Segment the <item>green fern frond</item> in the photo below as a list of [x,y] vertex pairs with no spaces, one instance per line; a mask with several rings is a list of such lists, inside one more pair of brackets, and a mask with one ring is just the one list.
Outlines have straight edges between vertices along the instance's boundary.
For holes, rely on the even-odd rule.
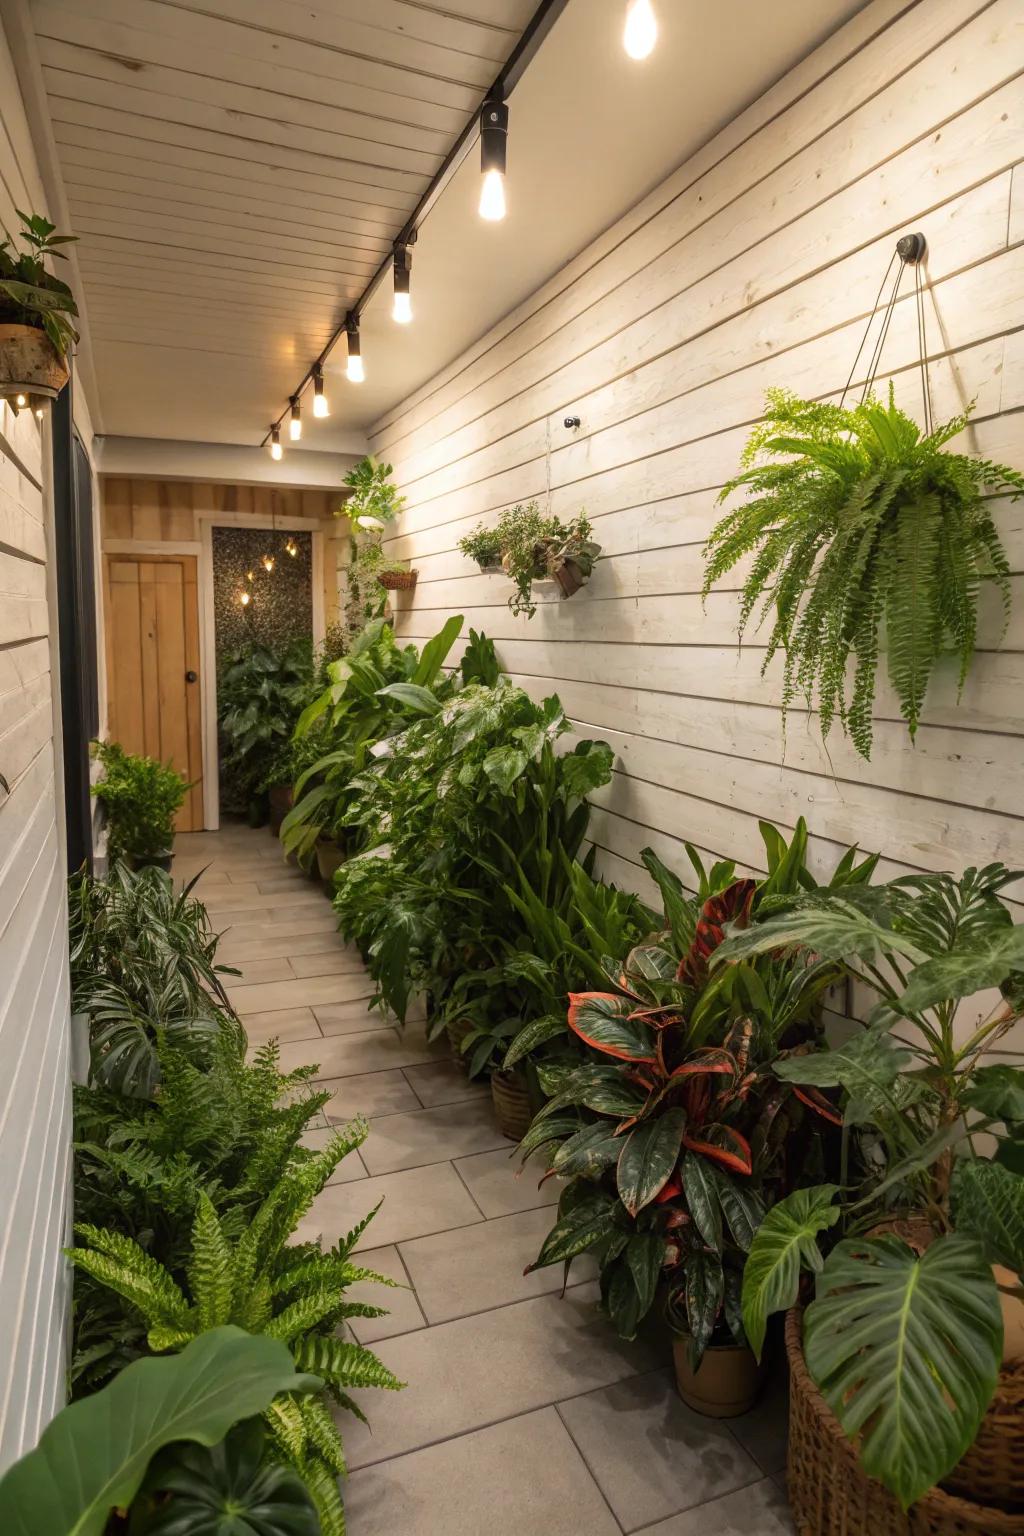
[[347,1259],[363,1234],[378,1212],[383,1202],[383,1196],[372,1209],[341,1239],[335,1244],[331,1252],[342,1259]]
[[341,1434],[322,1395],[307,1395],[298,1400],[305,1424],[309,1446],[336,1477],[344,1476],[347,1470]]
[[273,1440],[285,1460],[297,1468],[301,1467],[306,1457],[308,1439],[305,1421],[297,1399],[292,1394],[282,1394],[274,1399],[264,1412],[263,1417]]
[[302,1296],[266,1322],[262,1332],[288,1343],[318,1326],[331,1316],[338,1306],[340,1298],[336,1291],[321,1291]]
[[343,1503],[337,1477],[325,1463],[318,1458],[310,1458],[303,1466],[297,1468],[307,1487],[317,1511],[320,1524],[321,1536],[345,1536],[346,1526]]
[[186,1297],[167,1270],[133,1240],[119,1233],[80,1223],[75,1230],[77,1236],[92,1248],[75,1247],[68,1252],[73,1264],[125,1298],[140,1312],[149,1324],[166,1323],[187,1330],[191,1328],[191,1310]]
[[231,1321],[234,1295],[234,1269],[232,1253],[209,1197],[201,1193],[192,1230],[192,1256],[188,1271],[189,1285],[197,1315],[200,1332]]
[[374,1387],[390,1390],[401,1390],[405,1384],[399,1381],[372,1352],[359,1345],[334,1338],[311,1336],[297,1342],[291,1349],[297,1368],[317,1375],[332,1386],[340,1389]]
[[261,1273],[242,1291],[236,1286],[231,1320],[250,1333],[263,1333],[273,1314],[273,1301],[270,1279]]

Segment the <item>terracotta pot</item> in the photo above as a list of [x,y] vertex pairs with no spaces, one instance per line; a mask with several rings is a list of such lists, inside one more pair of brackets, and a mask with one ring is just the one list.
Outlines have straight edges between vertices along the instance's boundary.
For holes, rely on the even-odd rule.
[[335,839],[328,837],[320,837],[316,843],[315,850],[317,867],[320,878],[329,889],[333,886],[333,877],[335,872],[346,861],[346,855],[342,847]]
[[513,1070],[507,1072],[494,1070],[491,1075],[491,1094],[498,1126],[504,1136],[518,1143],[524,1138],[533,1118],[533,1112],[525,1073]]
[[753,1405],[759,1393],[764,1377],[764,1366],[758,1363],[751,1349],[745,1345],[711,1345],[706,1349],[698,1371],[693,1371],[690,1362],[690,1335],[677,1333],[673,1339],[673,1353],[678,1393],[687,1406],[709,1417],[720,1418],[736,1417],[748,1411]]
[[456,1064],[468,1077],[469,1067],[468,1058],[461,1053],[461,1046],[462,1042],[474,1027],[473,1021],[468,1018],[447,1023],[445,1030]]
[[384,572],[378,575],[377,580],[380,585],[388,590],[410,590],[414,588],[417,580],[418,572],[414,571],[402,571]]
[[68,382],[69,367],[60,357],[44,331],[32,326],[17,324],[0,324],[0,395],[13,395],[17,390],[54,399]]
[[278,836],[284,818],[295,802],[292,785],[276,785],[269,790],[269,824],[272,835]]

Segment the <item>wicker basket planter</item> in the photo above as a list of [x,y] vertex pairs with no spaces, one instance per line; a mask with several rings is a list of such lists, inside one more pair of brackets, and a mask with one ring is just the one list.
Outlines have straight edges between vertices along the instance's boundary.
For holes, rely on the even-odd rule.
[[269,824],[271,833],[275,836],[279,835],[281,825],[285,816],[292,807],[294,798],[292,785],[276,785],[269,790]]
[[412,571],[386,571],[379,574],[377,578],[379,585],[388,590],[412,590],[416,584],[418,572]]
[[466,1037],[475,1026],[471,1019],[463,1019],[450,1022],[444,1028],[455,1060],[460,1069],[468,1076],[469,1070],[469,1059],[461,1052],[461,1046]]
[[68,382],[69,369],[43,330],[32,326],[17,324],[0,324],[0,396],[14,396],[17,392],[54,399]]
[[787,1484],[797,1536],[1024,1536],[1024,1511],[1015,1514],[988,1504],[982,1505],[935,1488],[906,1511],[881,1484],[867,1476],[861,1466],[855,1449],[809,1375],[802,1349],[802,1313],[795,1308],[786,1319],[786,1345],[790,1366],[790,1426]]
[[494,1070],[491,1075],[491,1095],[498,1126],[504,1136],[518,1143],[524,1138],[533,1118],[533,1110],[531,1105],[526,1074],[521,1072]]

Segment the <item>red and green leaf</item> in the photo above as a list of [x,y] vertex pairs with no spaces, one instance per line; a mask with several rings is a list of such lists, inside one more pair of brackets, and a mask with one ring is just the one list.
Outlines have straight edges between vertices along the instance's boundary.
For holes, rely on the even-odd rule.
[[631,1018],[632,1002],[617,994],[598,992],[569,994],[568,1028],[595,1050],[623,1061],[652,1062],[656,1061],[655,1038],[650,1028],[640,1021]]
[[670,1109],[665,1114],[641,1124],[631,1131],[623,1146],[618,1161],[616,1175],[618,1193],[624,1207],[633,1216],[656,1198],[673,1174],[678,1159],[685,1122],[685,1113],[680,1109]]
[[816,1113],[834,1125],[843,1126],[843,1116],[836,1107],[817,1089],[808,1085],[791,1084],[791,1090],[798,1099]]
[[708,898],[703,905],[692,943],[679,963],[677,979],[693,986],[699,986],[707,979],[709,957],[723,941],[725,925],[731,923],[743,927],[748,921],[751,905],[757,886],[753,879],[743,879],[734,882],[719,894]]
[[744,1137],[732,1127],[720,1124],[712,1124],[701,1128],[700,1139],[683,1134],[683,1144],[689,1149],[732,1171],[748,1175],[752,1172],[752,1158],[750,1146]]

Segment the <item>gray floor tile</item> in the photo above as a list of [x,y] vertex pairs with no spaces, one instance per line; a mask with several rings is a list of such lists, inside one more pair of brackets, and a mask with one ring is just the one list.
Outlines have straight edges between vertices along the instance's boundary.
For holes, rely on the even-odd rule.
[[[312,1011],[306,1007],[247,1014],[243,1024],[251,1046],[257,1046],[274,1037],[280,1041],[305,1040],[321,1042],[322,1038]],[[310,1055],[315,1060],[316,1048],[311,1046]]]
[[489,1101],[470,1100],[459,1105],[456,1115],[448,1105],[390,1117],[375,1124],[364,1148],[364,1158],[371,1173],[384,1173],[492,1149],[507,1144],[495,1122]]
[[531,1159],[525,1170],[521,1172],[517,1151],[506,1142],[498,1150],[456,1159],[456,1167],[486,1216],[494,1217],[556,1204],[562,1187],[558,1179],[548,1179],[542,1184],[543,1166],[538,1158]]
[[380,1318],[353,1319],[349,1325],[360,1344],[369,1345],[425,1326],[425,1321],[396,1246],[388,1246],[360,1252],[358,1261],[361,1266],[379,1273],[398,1282],[395,1288],[384,1287],[372,1282],[359,1282],[351,1286],[347,1294],[348,1299],[388,1308],[388,1315]]
[[252,985],[236,983],[228,987],[228,995],[233,1005],[240,1014],[297,1006],[315,1006],[319,1004],[347,1001],[372,994],[372,986],[364,974],[351,974],[322,977],[309,977]]
[[330,1123],[350,1120],[359,1114],[367,1118],[407,1111],[417,1108],[419,1103],[400,1069],[394,1069],[341,1078],[317,1080],[317,1089],[331,1091],[335,1097],[324,1109]]
[[353,1001],[334,1004],[318,1005],[314,1010],[322,1032],[326,1036],[364,1032],[384,1028],[399,1029],[397,1018],[390,1014],[370,1007],[367,997]]
[[789,1392],[788,1373],[781,1363],[767,1382],[759,1400],[749,1412],[729,1421],[730,1430],[756,1462],[763,1473],[773,1475],[782,1471],[786,1463],[788,1432],[788,1402]]
[[[303,1223],[303,1239],[321,1234],[332,1242],[354,1225],[368,1209],[384,1201],[366,1233],[363,1246],[372,1247],[389,1245],[426,1234],[445,1231],[483,1220],[450,1163],[439,1164],[372,1178],[352,1192],[338,1191],[332,1184],[318,1196]],[[365,1144],[360,1150],[360,1161],[365,1165]]]
[[[329,1182],[329,1186],[365,1180],[369,1176],[357,1150],[352,1150],[339,1164]],[[324,1126],[320,1127],[312,1127],[303,1134],[301,1141],[303,1145],[315,1151],[321,1150],[336,1133],[337,1127]]]
[[314,892],[285,898],[280,895],[261,895],[241,898],[238,887],[234,887],[229,894],[207,902],[213,927],[219,931],[234,924],[258,922],[274,924],[278,922],[293,921],[312,913],[324,914],[324,902]]
[[442,1059],[428,1065],[405,1069],[406,1077],[424,1107],[431,1107],[473,1099],[489,1099],[490,1093],[489,1085],[485,1082],[471,1082],[452,1060]]
[[[431,1059],[430,1053],[415,1040],[410,1041],[394,1028],[378,1028],[362,1033],[337,1036],[320,1040],[312,1053],[301,1041],[290,1042],[282,1048],[282,1066],[284,1071],[313,1061],[319,1065],[319,1077],[335,1078],[419,1064]],[[443,1160],[446,1154],[439,1151],[436,1156],[420,1158],[420,1162]]]
[[687,1408],[678,1397],[671,1371],[658,1371],[561,1404],[559,1411],[625,1531],[629,1533],[759,1479],[760,1469],[735,1440],[724,1422],[704,1417]]
[[796,1536],[785,1496],[769,1478],[753,1485],[712,1500],[699,1507],[644,1529],[638,1536]]
[[282,933],[269,925],[255,924],[238,926],[223,940],[218,950],[218,957],[240,965],[248,960],[282,956],[293,961],[321,953],[332,955],[341,942],[332,927],[320,931],[303,931],[299,933]]
[[[550,1211],[545,1209],[518,1213],[455,1231],[447,1231],[399,1245],[428,1322],[434,1324],[562,1289],[563,1265],[553,1265],[526,1275],[524,1270],[535,1258],[553,1222]],[[571,1279],[573,1283],[592,1279],[597,1271],[592,1259],[583,1255],[572,1264]]]
[[373,1419],[373,1434],[357,1422],[342,1419],[350,1467],[366,1465],[601,1387],[651,1367],[652,1359],[643,1345],[622,1345],[596,1311],[597,1287],[580,1286],[564,1297],[546,1296],[383,1341],[376,1353],[408,1386],[382,1403],[380,1393],[359,1392],[359,1404]]
[[351,1536],[392,1536],[401,1531],[413,1536],[535,1536],[618,1536],[617,1527],[588,1472],[552,1409],[548,1408],[355,1473],[346,1486],[346,1513]]
[[252,984],[274,982],[295,979],[288,957],[282,956],[263,958],[248,957],[243,960],[231,960],[228,955],[221,953],[217,957],[225,963],[234,965],[243,973],[239,978],[226,978],[229,995]]

